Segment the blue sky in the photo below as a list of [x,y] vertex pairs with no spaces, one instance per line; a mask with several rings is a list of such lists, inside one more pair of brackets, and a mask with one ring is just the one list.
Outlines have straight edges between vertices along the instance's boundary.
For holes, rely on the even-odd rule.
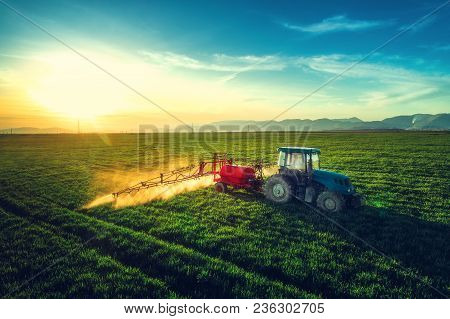
[[[388,39],[444,2],[440,1],[200,1],[19,1],[9,0],[8,3],[84,54],[187,122],[205,123],[225,119],[270,119]],[[134,127],[141,121],[173,123],[171,119],[115,83],[90,66],[81,64],[82,59],[0,4],[0,127],[31,125],[39,126],[60,125],[80,117],[94,118],[99,128],[109,129],[122,123],[124,129]],[[436,14],[403,35],[309,99],[280,118],[342,118],[356,116],[369,121],[402,114],[448,112],[450,92],[450,3]],[[55,91],[64,92],[64,96],[55,95]],[[74,110],[84,104],[80,112]]]

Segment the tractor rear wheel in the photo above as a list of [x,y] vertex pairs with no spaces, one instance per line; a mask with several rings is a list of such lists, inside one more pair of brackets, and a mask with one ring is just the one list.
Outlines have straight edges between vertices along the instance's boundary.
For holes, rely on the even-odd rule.
[[227,192],[227,185],[221,182],[219,182],[215,184],[215,190],[218,192],[223,193]]
[[340,195],[333,192],[328,191],[324,191],[318,196],[317,200],[317,204],[318,208],[325,212],[330,213],[336,213],[341,212],[344,206],[344,202],[341,196]]
[[292,199],[293,192],[291,184],[280,174],[277,174],[270,177],[266,183],[264,189],[264,193],[266,198],[276,203],[283,204],[288,202]]

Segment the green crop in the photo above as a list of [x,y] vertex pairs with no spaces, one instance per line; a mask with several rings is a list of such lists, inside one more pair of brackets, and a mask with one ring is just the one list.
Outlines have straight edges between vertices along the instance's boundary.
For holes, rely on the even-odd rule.
[[[449,214],[450,210],[450,134],[445,132],[417,132],[287,133],[249,133],[153,134],[149,135],[113,134],[107,136],[87,135],[56,135],[0,136],[0,295],[11,298],[88,298],[316,298],[432,298],[450,294]],[[315,146],[321,149],[321,164],[323,168],[347,174],[359,191],[367,197],[369,205],[358,211],[349,210],[330,217],[343,227],[337,226],[298,202],[278,206],[267,201],[262,195],[239,190],[224,194],[215,193],[211,187],[177,195],[167,200],[116,209],[109,204],[88,209],[82,207],[96,197],[110,191],[111,184],[97,179],[99,173],[119,171],[153,175],[178,163],[182,166],[211,156],[211,152],[228,152],[237,158],[259,159],[275,163],[277,155],[277,146]]]

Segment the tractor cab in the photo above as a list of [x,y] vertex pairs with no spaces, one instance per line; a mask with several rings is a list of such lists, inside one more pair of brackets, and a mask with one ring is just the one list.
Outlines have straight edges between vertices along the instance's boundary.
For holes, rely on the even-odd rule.
[[296,147],[282,147],[278,148],[279,154],[278,164],[281,170],[298,170],[303,173],[312,174],[313,170],[320,169],[320,150],[316,148]]

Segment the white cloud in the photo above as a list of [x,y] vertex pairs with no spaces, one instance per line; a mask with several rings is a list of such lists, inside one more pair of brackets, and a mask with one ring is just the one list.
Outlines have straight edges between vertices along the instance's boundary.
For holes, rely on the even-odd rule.
[[357,31],[366,29],[370,29],[387,26],[392,24],[392,21],[365,20],[355,20],[349,19],[344,15],[340,15],[328,18],[327,18],[317,23],[306,25],[295,25],[284,23],[283,26],[290,29],[302,32],[313,33],[321,33],[343,31]]
[[[446,75],[429,73],[405,68],[397,65],[393,65],[385,62],[390,60],[389,57],[378,56],[381,62],[362,62],[344,74],[343,78],[352,78],[353,82],[358,81],[355,87],[344,86],[336,84],[337,90],[335,94],[339,95],[342,89],[348,105],[354,104],[374,109],[393,106],[404,106],[425,99],[429,99],[450,94],[448,88],[450,85],[450,76]],[[295,63],[303,68],[309,68],[319,74],[328,74],[325,79],[329,78],[333,75],[339,74],[356,61],[360,60],[362,56],[340,55],[328,55],[296,58]]]
[[386,88],[382,91],[372,91],[364,92],[358,100],[362,105],[366,105],[369,107],[384,107],[390,105],[406,104],[406,103],[414,101],[430,96],[440,90],[436,87],[431,87],[424,83],[418,83],[403,83],[402,85],[392,86]]
[[[249,103],[259,103],[263,101],[276,105],[288,105],[306,95],[316,87],[333,76],[342,72],[356,61],[361,59],[363,55],[353,55],[337,54],[310,56],[288,56],[279,54],[267,55],[255,55],[233,56],[222,54],[207,55],[203,61],[189,56],[168,52],[155,52],[141,51],[141,54],[147,58],[147,62],[168,67],[219,72],[218,84],[234,79],[243,72],[258,70],[281,71],[288,71],[289,76],[294,76],[297,71],[299,82],[292,78],[291,85],[273,83],[268,90],[268,84],[239,82],[238,90],[244,90],[247,96],[244,102]],[[337,81],[328,86],[306,102],[303,106],[310,107],[320,105],[329,110],[344,107],[349,109],[354,108],[355,112],[361,107],[374,110],[381,108],[395,106],[404,106],[426,99],[430,99],[445,93],[450,82],[450,76],[423,72],[402,66],[416,62],[399,56],[385,56],[381,54],[373,55],[370,60],[360,63],[344,74],[342,78],[350,82],[341,83]],[[324,98],[320,98],[320,94],[324,94]]]
[[[282,56],[278,54],[272,55],[260,55],[233,56],[222,54],[217,54],[207,57],[206,62],[184,55],[168,52],[157,52],[141,51],[140,53],[152,63],[159,65],[197,70],[203,70],[227,73],[218,77],[218,82],[225,82],[235,78],[243,72],[264,70],[269,71],[298,70],[300,77],[306,75],[310,76],[314,74],[319,75],[325,80],[343,71],[363,56],[359,55],[351,55],[337,54],[310,56]],[[443,86],[450,84],[450,76],[439,76],[406,68],[400,66],[403,59],[397,56],[393,58],[388,56],[379,55],[374,57],[377,61],[360,63],[344,74],[342,78],[356,78],[352,81],[358,81],[358,87],[365,90],[354,97],[361,102],[370,104],[377,103],[385,104],[393,102],[397,103],[409,101],[441,91]],[[317,83],[317,78],[311,78],[313,83]],[[327,88],[330,88],[338,84],[333,84]],[[258,95],[265,91],[259,91]],[[393,59],[395,64],[390,63]],[[271,92],[276,88],[272,87]]]
[[[273,55],[261,55],[233,56],[222,54],[215,54],[208,57],[203,61],[184,55],[171,52],[160,52],[140,51],[140,54],[152,65],[195,70],[200,70],[227,73],[225,76],[220,75],[220,79],[228,79],[233,78],[241,73],[249,71],[283,71],[289,69],[293,70],[298,69],[306,73],[339,74],[351,65],[362,58],[362,55],[354,55],[336,54],[309,56],[282,56],[277,54]],[[361,62],[353,68],[345,73],[343,77],[372,78],[386,80],[409,80],[424,76],[419,72],[398,66],[402,59],[401,57],[395,57],[396,65],[388,63],[393,57],[378,56],[378,59],[386,62]]]
[[279,57],[271,55],[261,56],[247,55],[249,56],[232,56],[221,54],[216,54],[207,58],[211,61],[201,61],[188,56],[171,52],[155,52],[143,50],[138,52],[150,62],[158,65],[174,67],[180,67],[195,70],[204,70],[222,72],[228,72],[239,73],[247,71],[279,71],[285,69],[285,64]]
[[[307,67],[315,71],[323,73],[338,74],[342,72],[352,64],[360,60],[363,56],[355,55],[348,55],[332,54],[330,55],[326,55],[303,57],[296,58],[294,63],[300,67]],[[416,73],[406,69],[388,64],[378,63],[361,62],[353,68],[346,72],[342,77],[362,77],[384,79],[382,80],[391,79],[407,79],[413,77],[415,77]]]

